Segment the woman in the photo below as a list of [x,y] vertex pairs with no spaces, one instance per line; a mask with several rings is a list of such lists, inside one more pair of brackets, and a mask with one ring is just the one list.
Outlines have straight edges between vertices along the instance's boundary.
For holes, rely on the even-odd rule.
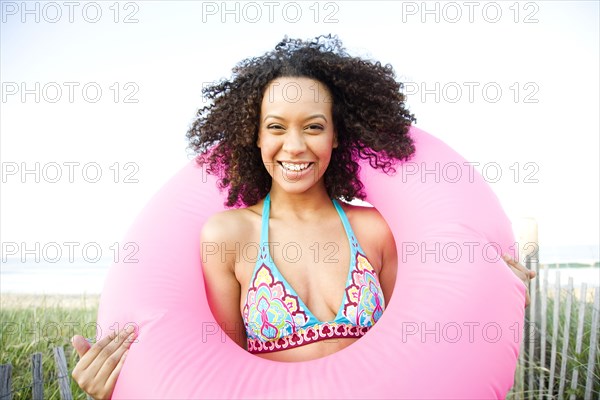
[[[216,246],[220,251],[203,254],[203,270],[208,300],[216,321],[239,346],[260,357],[287,362],[311,360],[332,354],[354,343],[376,323],[391,298],[396,276],[397,257],[394,239],[388,225],[376,209],[349,205],[338,201],[365,198],[358,176],[358,158],[367,158],[372,166],[390,172],[396,162],[409,159],[415,149],[407,131],[414,118],[405,108],[404,99],[391,67],[349,56],[335,37],[327,36],[307,42],[285,38],[274,50],[260,57],[244,60],[233,69],[234,77],[204,90],[212,104],[198,111],[198,117],[188,132],[190,143],[210,172],[219,175],[221,187],[228,190],[227,206],[244,206],[213,215],[203,226],[201,243]],[[74,344],[82,357],[72,375],[83,389],[95,398],[110,397],[134,333],[122,332],[97,342],[89,351],[82,337],[74,337]],[[528,275],[528,271],[518,264],[510,262],[515,273]],[[240,249],[256,248],[256,257],[249,257]],[[326,338],[321,332],[335,332]]]

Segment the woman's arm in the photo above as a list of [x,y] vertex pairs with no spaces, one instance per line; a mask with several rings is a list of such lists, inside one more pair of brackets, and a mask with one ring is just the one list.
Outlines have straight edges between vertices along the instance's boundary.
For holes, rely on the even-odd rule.
[[392,295],[397,277],[398,259],[395,241],[391,230],[386,221],[376,208],[359,206],[346,206],[348,209],[347,215],[352,219],[351,224],[356,227],[355,233],[359,242],[367,253],[367,257],[374,262],[374,266],[379,265],[378,277],[384,297],[385,305],[388,305]]
[[203,271],[208,302],[214,317],[218,324],[229,337],[246,351],[246,333],[240,310],[241,287],[235,275],[235,263],[242,255],[230,250],[243,248],[240,243],[236,246],[243,230],[239,218],[230,212],[225,212],[213,215],[205,224],[201,233],[201,248],[209,251],[205,251],[202,257]]
[[394,288],[397,276],[398,260],[396,244],[392,233],[385,220],[379,215],[380,220],[378,224],[382,234],[382,260],[379,278],[385,301],[386,306],[389,304]]

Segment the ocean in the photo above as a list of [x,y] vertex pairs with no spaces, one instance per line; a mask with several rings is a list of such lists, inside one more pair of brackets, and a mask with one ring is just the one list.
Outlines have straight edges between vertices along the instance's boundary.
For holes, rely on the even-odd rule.
[[89,263],[84,260],[76,260],[72,263],[68,262],[62,262],[50,263],[46,262],[32,263],[22,263],[20,259],[9,259],[0,265],[0,293],[47,294],[97,294],[101,293],[108,270],[112,263],[112,259],[100,260],[96,263]]

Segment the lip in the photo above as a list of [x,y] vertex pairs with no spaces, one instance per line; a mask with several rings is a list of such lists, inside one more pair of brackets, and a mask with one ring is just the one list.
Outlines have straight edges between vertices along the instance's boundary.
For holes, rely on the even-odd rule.
[[[316,163],[313,161],[296,161],[278,160],[277,163],[281,169],[286,174],[293,174],[296,179],[312,171]],[[301,164],[309,164],[308,167],[302,170],[298,171],[289,170],[285,168],[282,164],[282,162],[283,162],[296,165]]]

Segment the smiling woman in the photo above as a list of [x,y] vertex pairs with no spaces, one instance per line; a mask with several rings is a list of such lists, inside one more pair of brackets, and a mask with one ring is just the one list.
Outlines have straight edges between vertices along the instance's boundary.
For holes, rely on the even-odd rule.
[[[222,251],[206,255],[203,262],[208,297],[212,312],[220,326],[235,327],[226,331],[241,347],[262,357],[280,361],[305,361],[329,355],[350,345],[367,332],[381,316],[385,305],[389,300],[396,276],[397,260],[395,244],[389,228],[376,209],[343,205],[331,198],[324,178],[334,152],[338,147],[338,135],[333,120],[331,95],[325,84],[310,78],[299,76],[282,76],[269,82],[261,103],[256,146],[265,169],[271,178],[271,188],[265,198],[249,207],[216,214],[204,226],[201,236],[202,243],[224,243],[226,248],[247,247],[254,243],[260,243],[257,259],[223,256]],[[314,250],[328,243],[336,249],[333,257],[319,257]],[[296,256],[290,258],[288,252],[291,245],[296,249]],[[355,236],[352,226],[361,234]]]
[[[267,55],[242,61],[234,70],[234,77],[204,90],[213,104],[200,110],[188,133],[192,148],[199,153],[196,161],[171,180],[147,206],[127,237],[139,245],[139,264],[112,266],[98,312],[102,336],[133,322],[138,327],[138,340],[124,364],[125,335],[114,345],[97,345],[81,367],[104,365],[101,358],[113,353],[112,367],[101,367],[99,397],[110,395],[123,367],[114,395],[127,398],[248,398],[314,398],[485,397],[505,395],[511,385],[519,342],[501,333],[523,320],[524,287],[499,257],[488,259],[489,252],[469,255],[468,259],[430,257],[431,249],[460,240],[470,244],[494,241],[491,252],[498,256],[512,244],[510,225],[493,193],[479,176],[474,181],[426,183],[417,175],[391,176],[397,162],[413,157],[416,163],[448,162],[469,165],[442,143],[410,125],[414,118],[408,112],[391,67],[349,56],[336,38],[321,37],[309,42],[286,39]],[[376,207],[356,207],[340,201],[357,198],[367,200]],[[227,190],[226,205],[242,207],[224,211],[217,187]],[[358,382],[376,383],[355,385],[347,379],[349,367]],[[401,246],[403,268],[398,268],[397,245]],[[490,342],[490,326],[500,329]],[[475,325],[486,326],[473,337]],[[461,335],[468,328],[469,338]]]

